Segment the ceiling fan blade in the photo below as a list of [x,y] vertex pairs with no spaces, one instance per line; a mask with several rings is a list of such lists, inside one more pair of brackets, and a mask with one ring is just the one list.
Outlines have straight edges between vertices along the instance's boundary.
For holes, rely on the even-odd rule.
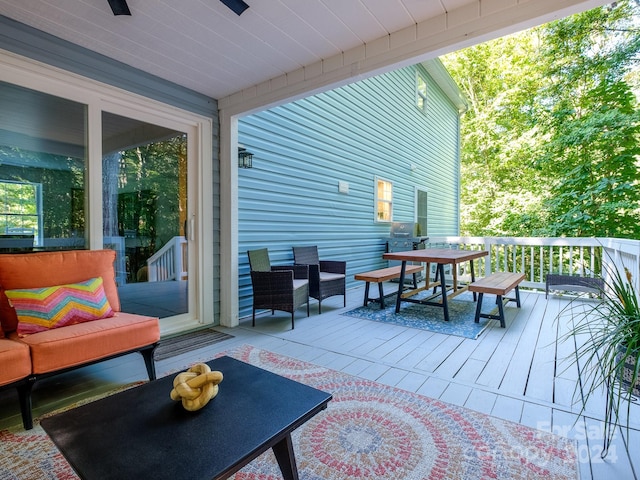
[[249,8],[249,5],[242,0],[219,0],[239,16],[247,9]]
[[114,15],[116,16],[121,15],[131,15],[129,8],[125,0],[108,0],[110,6]]

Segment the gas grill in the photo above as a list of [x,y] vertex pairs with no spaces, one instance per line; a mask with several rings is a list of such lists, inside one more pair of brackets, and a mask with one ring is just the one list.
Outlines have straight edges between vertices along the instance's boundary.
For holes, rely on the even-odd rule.
[[[393,222],[391,226],[390,236],[386,238],[387,246],[387,252],[396,252],[423,249],[425,248],[425,243],[429,238],[425,236],[415,236],[416,224],[413,222]],[[401,261],[388,261],[389,267],[401,264]],[[423,274],[421,273],[416,276],[418,281],[423,281]],[[410,277],[405,279],[405,283],[410,283],[414,280]]]

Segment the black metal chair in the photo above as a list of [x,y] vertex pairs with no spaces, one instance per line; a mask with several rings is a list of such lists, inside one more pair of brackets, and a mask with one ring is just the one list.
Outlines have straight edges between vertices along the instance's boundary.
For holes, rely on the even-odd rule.
[[302,247],[293,247],[294,265],[308,265],[309,269],[309,295],[319,301],[318,310],[321,314],[321,304],[323,299],[337,295],[344,295],[344,306],[346,307],[346,261],[324,260],[319,260],[317,246],[304,246]]
[[309,293],[308,266],[271,266],[267,248],[247,251],[250,264],[253,294],[252,326],[255,326],[255,315],[257,309],[270,309],[273,315],[275,309],[291,313],[292,330],[294,328],[294,319],[295,311],[302,305],[307,304],[307,316],[309,316]]

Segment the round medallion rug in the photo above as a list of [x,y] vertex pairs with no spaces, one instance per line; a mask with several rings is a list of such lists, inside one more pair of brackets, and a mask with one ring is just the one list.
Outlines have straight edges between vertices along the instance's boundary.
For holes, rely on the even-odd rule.
[[[293,433],[293,442],[301,480],[353,480],[376,479],[384,480],[415,479],[537,479],[542,478],[577,479],[577,463],[575,443],[571,440],[395,388],[344,374],[248,346],[244,346],[227,354],[244,361],[333,394],[333,399],[326,410],[317,415]],[[236,474],[235,480],[273,480],[282,478],[274,456],[268,452]]]
[[[245,345],[224,354],[330,393],[334,396],[327,408],[295,431],[292,438],[300,480],[417,480],[516,479],[577,479],[578,472],[575,442],[571,440],[416,394]],[[37,422],[33,430],[24,431],[21,426],[0,432],[0,443],[4,452],[0,456],[0,480],[69,480],[78,478]],[[282,480],[282,474],[270,449],[234,475],[234,480]]]

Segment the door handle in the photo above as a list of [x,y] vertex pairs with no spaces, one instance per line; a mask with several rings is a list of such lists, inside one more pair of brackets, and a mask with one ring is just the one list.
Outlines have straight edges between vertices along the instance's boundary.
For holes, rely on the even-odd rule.
[[192,216],[189,222],[189,236],[188,240],[194,241],[195,239],[195,216]]

